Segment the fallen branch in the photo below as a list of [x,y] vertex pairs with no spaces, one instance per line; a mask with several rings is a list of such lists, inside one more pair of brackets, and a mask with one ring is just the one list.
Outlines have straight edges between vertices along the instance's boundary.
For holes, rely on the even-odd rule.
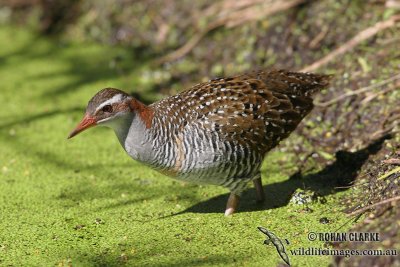
[[368,95],[365,99],[361,101],[361,104],[365,105],[366,104],[372,101],[373,100],[377,97],[381,95],[383,95],[397,89],[399,87],[395,86],[394,87],[385,89],[385,90],[380,91],[371,95]]
[[390,198],[374,204],[366,206],[367,207],[362,208],[352,212],[353,213],[348,214],[348,216],[353,216],[360,213],[363,213],[372,208],[388,203],[392,202],[396,202],[396,201],[400,200],[400,196],[395,196],[397,197]]
[[393,76],[388,79],[382,81],[359,89],[354,91],[347,92],[329,101],[325,102],[315,102],[314,105],[316,106],[325,107],[329,106],[346,98],[351,96],[360,94],[385,85],[393,81],[400,79],[400,74],[396,74],[398,75]]
[[400,15],[394,15],[388,19],[377,23],[373,26],[366,29],[362,31],[355,36],[344,44],[333,51],[321,59],[306,67],[301,70],[303,72],[309,72],[314,71],[322,66],[327,64],[341,55],[352,49],[360,43],[374,36],[379,32],[385,29],[395,26],[400,19]]
[[385,164],[394,165],[400,165],[400,159],[392,158],[391,159],[383,160],[384,165]]
[[325,37],[328,33],[329,31],[329,27],[327,26],[328,27],[324,27],[318,35],[310,41],[309,46],[312,49],[316,49],[319,45],[320,43]]
[[289,9],[299,5],[306,0],[286,0],[284,1],[273,1],[267,5],[268,4],[264,4],[264,7],[257,6],[253,6],[231,14],[228,18],[227,23],[224,25],[229,28],[238,26],[246,23],[252,21],[260,20],[261,19]]
[[371,140],[375,140],[383,137],[389,134],[394,134],[393,129],[393,127],[385,127],[387,128],[383,128],[379,130],[378,130],[371,134],[370,135],[368,139]]
[[[262,8],[258,5],[254,5],[238,10],[234,10],[230,12],[225,12],[225,10],[221,10],[221,16],[217,19],[210,23],[206,28],[201,31],[197,33],[186,43],[182,46],[176,50],[159,59],[154,63],[159,64],[163,64],[163,63],[176,60],[184,56],[190,52],[200,41],[207,33],[213,30],[223,26],[230,27],[235,27],[243,24],[250,21],[259,20],[266,17],[285,10],[289,9],[298,5],[306,1],[307,0],[287,0],[283,2],[279,1],[271,1],[267,8]],[[216,12],[208,10],[207,13],[211,13]],[[238,7],[243,7],[240,4]],[[255,3],[259,3],[256,0]],[[237,6],[232,6],[236,8]]]

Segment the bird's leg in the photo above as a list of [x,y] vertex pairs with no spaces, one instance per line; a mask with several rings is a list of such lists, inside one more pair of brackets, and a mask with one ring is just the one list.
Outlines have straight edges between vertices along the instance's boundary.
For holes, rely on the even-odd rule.
[[259,178],[258,178],[254,180],[253,181],[254,186],[256,191],[256,196],[257,202],[263,202],[265,200],[265,196],[264,191],[262,185],[262,181],[260,176]]
[[225,216],[228,216],[233,214],[236,210],[237,209],[240,198],[239,196],[232,192],[231,192],[227,202],[225,213]]

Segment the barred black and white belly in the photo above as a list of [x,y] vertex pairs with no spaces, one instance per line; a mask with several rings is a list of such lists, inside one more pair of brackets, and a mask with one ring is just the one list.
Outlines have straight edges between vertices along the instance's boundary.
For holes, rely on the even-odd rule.
[[205,132],[200,130],[199,127],[188,127],[173,138],[165,142],[155,141],[152,145],[158,149],[155,149],[154,160],[147,162],[150,166],[161,172],[180,180],[204,184],[211,184],[223,186],[233,190],[253,179],[260,167],[263,156],[252,150],[250,146],[242,145],[235,141],[224,140],[219,136],[217,132]]

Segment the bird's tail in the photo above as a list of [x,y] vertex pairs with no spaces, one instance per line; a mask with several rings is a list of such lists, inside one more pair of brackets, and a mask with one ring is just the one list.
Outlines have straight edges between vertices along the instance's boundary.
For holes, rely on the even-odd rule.
[[294,72],[279,70],[278,72],[282,74],[282,78],[284,82],[288,84],[293,93],[297,95],[303,95],[309,97],[313,96],[317,92],[328,86],[332,78],[332,75],[318,74],[310,73]]

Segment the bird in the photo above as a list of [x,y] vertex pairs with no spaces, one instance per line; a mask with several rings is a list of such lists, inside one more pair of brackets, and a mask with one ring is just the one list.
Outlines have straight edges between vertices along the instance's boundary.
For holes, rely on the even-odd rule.
[[260,168],[266,154],[294,131],[303,118],[313,109],[313,97],[315,93],[328,86],[331,79],[331,75],[295,72],[281,69],[268,69],[251,71],[243,74],[222,78],[217,78],[195,85],[189,89],[147,105],[122,90],[114,88],[104,88],[94,95],[88,103],[84,117],[67,138],[71,138],[83,131],[94,126],[105,126],[113,129],[121,145],[130,157],[166,175],[179,180],[201,184],[209,184],[225,187],[230,191],[225,210],[226,217],[233,214],[238,208],[240,198],[250,182],[254,184],[257,202],[265,201],[265,197],[262,185]]

